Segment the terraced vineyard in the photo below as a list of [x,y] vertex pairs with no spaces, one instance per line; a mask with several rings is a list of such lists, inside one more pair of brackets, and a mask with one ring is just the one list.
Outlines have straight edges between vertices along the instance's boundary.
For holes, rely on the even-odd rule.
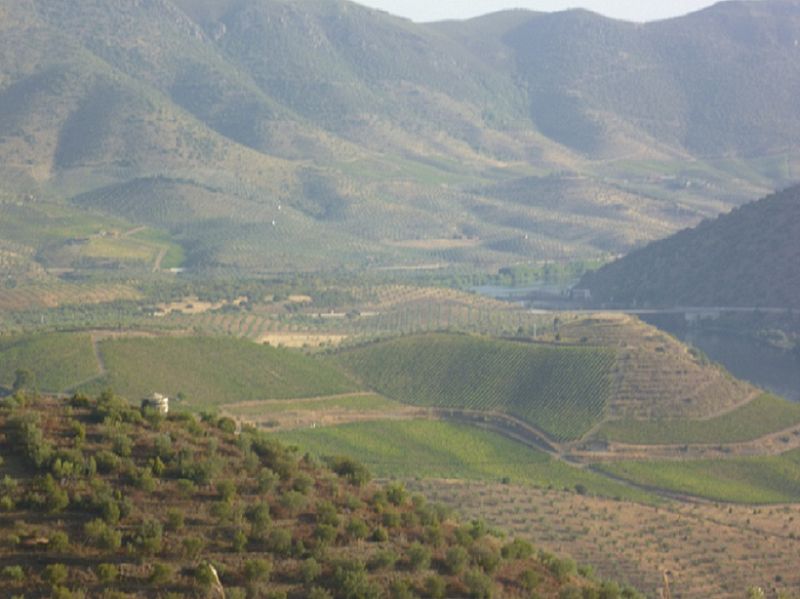
[[574,347],[504,341],[465,335],[430,334],[400,338],[339,353],[335,359],[371,388],[389,397],[412,405],[509,413],[539,428],[557,440],[576,440],[603,418],[611,387],[610,377],[614,362],[614,351],[595,347]]
[[576,317],[565,320],[561,327],[562,338],[615,348],[618,357],[608,413],[610,418],[634,420],[699,419],[711,417],[741,404],[754,396],[755,389],[750,385],[736,379],[721,367],[708,361],[703,355],[687,347],[671,336],[643,323],[631,316],[619,314],[601,314],[591,317]]

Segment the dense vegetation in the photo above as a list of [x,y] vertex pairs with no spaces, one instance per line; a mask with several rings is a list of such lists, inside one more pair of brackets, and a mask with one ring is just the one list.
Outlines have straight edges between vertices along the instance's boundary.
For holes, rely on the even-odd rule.
[[603,417],[611,386],[610,374],[614,361],[614,351],[595,347],[573,347],[498,340],[465,335],[433,334],[406,337],[344,351],[336,359],[373,389],[393,399],[414,405],[509,413],[541,429],[557,440],[577,439]]
[[0,552],[2,563],[0,588],[5,596],[78,598],[91,597],[183,597],[212,596],[223,586],[227,597],[346,599],[392,597],[499,596],[584,597],[584,591],[613,598],[639,596],[612,583],[598,583],[578,574],[573,561],[537,551],[527,542],[508,540],[479,521],[460,525],[447,510],[410,494],[398,483],[384,488],[370,485],[366,469],[349,458],[333,458],[326,467],[285,447],[271,437],[249,429],[236,436],[233,421],[206,416],[201,421],[190,415],[141,412],[108,392],[95,401],[79,395],[69,400],[33,399],[22,394],[4,400],[0,412]]
[[705,221],[695,229],[685,230],[665,240],[656,242],[594,272],[585,275],[579,285],[591,289],[595,301],[623,305],[654,306],[739,306],[759,308],[800,308],[800,235],[800,187],[795,186],[754,203],[746,205],[714,220]]

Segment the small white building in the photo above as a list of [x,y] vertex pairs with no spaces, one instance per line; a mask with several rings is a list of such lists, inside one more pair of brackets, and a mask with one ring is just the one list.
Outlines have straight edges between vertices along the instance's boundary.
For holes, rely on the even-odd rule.
[[163,414],[167,414],[169,410],[169,398],[159,393],[154,393],[149,397],[141,399],[141,409],[154,409]]

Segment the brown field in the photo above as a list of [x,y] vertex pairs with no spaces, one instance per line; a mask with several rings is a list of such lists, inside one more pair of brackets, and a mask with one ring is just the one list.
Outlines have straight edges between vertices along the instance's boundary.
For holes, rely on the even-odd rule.
[[453,506],[470,518],[482,518],[491,524],[532,541],[541,549],[571,556],[579,562],[593,565],[599,575],[632,584],[651,597],[658,597],[663,585],[664,571],[669,573],[672,597],[684,599],[743,599],[749,586],[759,586],[769,591],[767,597],[775,597],[778,590],[800,588],[800,571],[797,567],[800,552],[800,505],[753,507],[721,505],[712,503],[668,501],[658,507],[584,496],[558,490],[535,489],[521,486],[459,481],[409,481],[408,486],[425,494],[431,499]]
[[425,250],[440,250],[466,248],[479,246],[482,241],[478,239],[450,238],[442,238],[440,239],[415,239],[399,241],[387,242],[387,245],[403,248]]
[[97,304],[122,300],[136,300],[141,298],[141,294],[135,289],[129,286],[120,284],[105,285],[97,287],[56,283],[51,284],[27,286],[11,289],[0,289],[0,310],[9,311],[18,311],[33,308],[55,308],[62,305]]
[[347,339],[348,335],[337,334],[290,332],[273,332],[258,337],[257,341],[260,343],[266,343],[273,346],[290,348],[319,347],[324,345],[333,346],[337,346]]
[[197,315],[212,311],[217,310],[227,305],[234,305],[238,306],[247,301],[247,297],[241,297],[236,299],[231,302],[225,301],[213,302],[215,303],[201,301],[197,296],[190,296],[175,302],[157,304],[156,308],[158,309],[157,314],[161,316],[168,315],[174,313],[189,315]]

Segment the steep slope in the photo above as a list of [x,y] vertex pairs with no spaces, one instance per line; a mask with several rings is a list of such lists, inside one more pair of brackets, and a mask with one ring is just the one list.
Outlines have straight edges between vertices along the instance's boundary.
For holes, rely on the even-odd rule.
[[325,466],[250,428],[236,434],[233,420],[208,417],[201,421],[190,415],[141,412],[108,392],[95,401],[78,395],[69,400],[6,398],[0,411],[0,513],[3,567],[0,588],[5,596],[97,596],[124,591],[126,597],[194,597],[198,596],[324,598],[403,596],[530,596],[531,591],[548,598],[614,589],[614,596],[636,598],[639,593],[592,581],[576,573],[575,563],[547,554],[536,555],[528,542],[504,540],[481,523],[460,524],[446,508],[427,503],[422,496],[413,497],[399,484],[383,487],[369,484],[369,472],[352,458],[334,458]]
[[729,214],[704,222],[696,228],[683,231],[667,239],[653,243],[595,272],[586,274],[578,286],[590,289],[595,302],[645,306],[686,306],[800,308],[800,187],[796,186],[735,210]]

